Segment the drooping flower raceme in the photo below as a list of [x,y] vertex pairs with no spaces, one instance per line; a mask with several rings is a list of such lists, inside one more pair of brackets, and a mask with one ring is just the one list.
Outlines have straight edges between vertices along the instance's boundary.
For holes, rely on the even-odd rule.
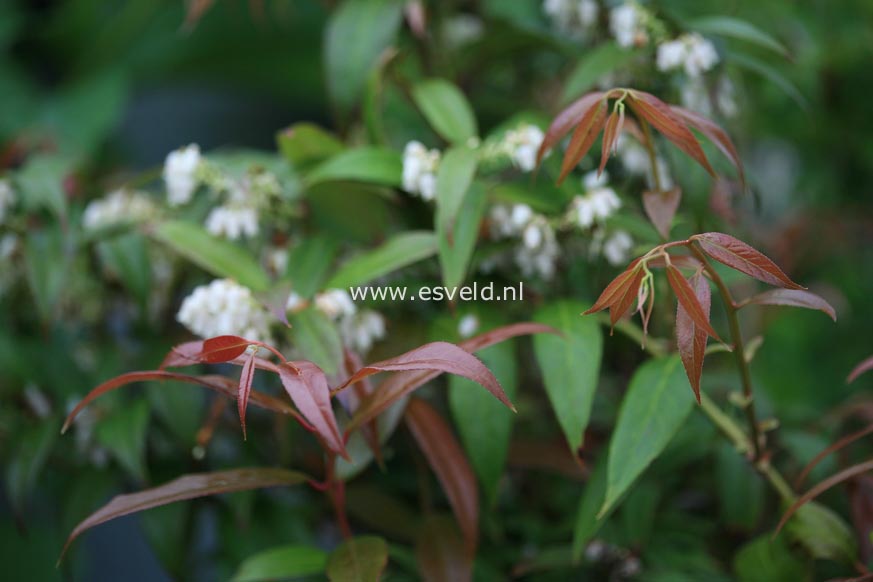
[[93,230],[116,224],[145,220],[155,215],[157,209],[148,196],[139,192],[119,189],[102,198],[91,201],[86,208],[82,220],[83,227],[87,230]]
[[608,186],[608,175],[605,171],[599,178],[596,172],[589,172],[583,179],[583,184],[586,190],[586,194],[576,196],[571,203],[569,213],[569,220],[582,229],[588,229],[596,223],[603,221],[613,214],[621,207],[621,202],[614,190]]
[[5,222],[7,213],[15,203],[15,193],[9,180],[7,179],[0,179],[0,225]]
[[418,195],[425,200],[433,200],[436,195],[436,174],[440,159],[440,152],[434,149],[429,151],[422,143],[415,141],[411,141],[405,147],[403,155],[403,173],[402,177],[403,187],[409,193]]
[[645,22],[646,14],[640,6],[633,2],[628,2],[612,9],[610,13],[610,30],[619,46],[626,48],[645,45],[648,41],[648,35],[645,26]]
[[537,153],[544,138],[544,132],[538,127],[531,124],[525,124],[515,129],[506,132],[502,145],[516,167],[525,172],[531,172],[536,166],[536,161]]
[[193,144],[186,147],[171,152],[166,158],[163,171],[163,176],[167,189],[168,203],[172,206],[178,206],[186,204],[190,201],[198,185],[197,170],[201,160],[199,145]]
[[385,335],[385,321],[383,316],[376,311],[368,309],[358,310],[349,293],[342,289],[330,289],[315,296],[314,303],[316,308],[337,323],[342,340],[345,345],[360,354],[366,353],[375,341],[382,339]]
[[674,40],[663,43],[658,47],[656,63],[658,69],[666,72],[682,68],[689,77],[696,78],[713,68],[719,61],[719,56],[712,43],[697,33],[685,34]]
[[515,262],[526,276],[538,275],[549,280],[554,274],[556,261],[560,253],[553,227],[544,216],[537,214],[526,204],[515,204],[511,205],[494,205],[489,214],[491,236],[497,239],[510,238],[521,238],[520,243],[515,249],[513,256]]
[[228,204],[212,209],[206,220],[206,229],[213,235],[235,240],[243,236],[252,238],[259,233],[258,214],[254,208],[232,204]]
[[177,320],[193,333],[201,337],[206,338],[222,335],[238,335],[250,340],[271,342],[269,327],[271,319],[269,314],[255,299],[249,289],[229,279],[220,279],[196,288],[183,302],[177,315]]

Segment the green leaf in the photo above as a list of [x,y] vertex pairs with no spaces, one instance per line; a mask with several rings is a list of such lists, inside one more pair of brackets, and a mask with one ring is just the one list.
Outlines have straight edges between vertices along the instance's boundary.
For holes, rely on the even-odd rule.
[[324,572],[327,562],[327,553],[315,547],[299,545],[286,545],[272,548],[262,551],[248,558],[242,563],[232,579],[233,582],[257,582],[306,576],[316,576]]
[[724,443],[717,449],[715,466],[717,478],[718,496],[720,506],[722,523],[728,526],[746,531],[754,531],[760,520],[763,509],[765,492],[764,483],[759,477],[749,463],[731,445]]
[[342,152],[344,148],[343,143],[335,136],[317,125],[307,122],[300,122],[278,133],[276,138],[279,150],[284,158],[293,166],[299,169],[311,164],[321,162]]
[[725,16],[711,16],[693,20],[687,24],[687,28],[701,33],[727,37],[747,42],[772,51],[788,58],[788,51],[781,43],[765,32],[747,21]]
[[553,327],[562,333],[563,337],[550,334],[538,334],[533,338],[536,358],[541,371],[546,391],[571,451],[575,455],[583,443],[584,432],[588,424],[591,406],[597,385],[602,354],[602,334],[596,319],[580,316],[589,306],[580,302],[563,300],[544,307],[535,314],[534,320]]
[[97,251],[103,263],[118,279],[126,288],[136,296],[142,306],[146,305],[152,290],[151,283],[151,266],[145,239],[142,235],[136,232],[131,232],[97,243]]
[[610,509],[606,514],[598,516],[598,511],[602,507],[606,492],[608,459],[607,455],[601,455],[589,476],[584,488],[577,513],[573,536],[572,552],[574,562],[582,558],[586,546],[597,533],[615,508]]
[[456,86],[449,82],[441,79],[431,79],[419,83],[412,88],[412,96],[417,106],[437,133],[451,143],[460,144],[477,135],[477,126],[473,111],[465,96]]
[[27,280],[32,292],[36,306],[41,318],[45,321],[50,319],[63,292],[69,270],[69,259],[65,252],[63,235],[58,227],[48,230],[36,230],[28,234],[24,254],[25,268]]
[[754,57],[742,53],[730,52],[727,55],[727,59],[738,66],[755,73],[761,76],[778,87],[805,111],[808,111],[810,107],[807,99],[795,85],[778,70]]
[[183,221],[166,221],[158,224],[151,232],[154,237],[205,270],[216,276],[230,278],[254,291],[267,291],[271,285],[269,279],[260,267],[257,259],[251,256],[240,247],[228,241],[214,237],[198,225]]
[[308,308],[289,317],[289,321],[292,326],[290,333],[293,344],[301,351],[304,358],[314,362],[328,375],[336,373],[343,356],[342,342],[336,325],[328,319],[326,315],[314,308]]
[[478,238],[480,225],[486,209],[487,201],[484,186],[475,182],[462,203],[457,221],[451,229],[442,227],[439,208],[437,214],[439,241],[439,253],[444,285],[450,289],[460,285],[464,281]]
[[605,514],[631,486],[638,477],[663,450],[682,425],[692,408],[694,398],[678,356],[648,360],[635,372],[623,401],[609,447],[607,491],[600,515]]
[[735,573],[740,582],[791,582],[809,580],[808,564],[805,564],[795,556],[779,537],[774,540],[768,535],[763,535],[744,545],[735,556],[733,563]]
[[6,486],[12,507],[19,511],[23,510],[24,504],[34,487],[58,433],[57,426],[55,419],[47,419],[29,427],[16,436],[16,443],[6,468]]
[[598,80],[609,73],[626,67],[634,58],[638,56],[636,52],[622,48],[614,42],[606,42],[589,51],[585,52],[567,78],[562,93],[562,104],[567,104],[577,98],[590,91]]
[[372,147],[363,147],[342,152],[320,164],[305,177],[305,185],[310,188],[317,184],[333,181],[358,181],[395,187],[399,187],[402,182],[402,162],[401,155],[396,151],[384,148]]
[[43,209],[48,209],[57,217],[66,216],[67,207],[66,198],[63,185],[65,177],[73,170],[73,164],[70,158],[59,155],[37,155],[30,158],[22,169],[15,174],[15,178],[23,209],[28,212],[33,212]]
[[328,91],[339,109],[345,113],[353,109],[361,96],[371,70],[377,63],[379,56],[394,40],[401,22],[403,4],[395,0],[346,0],[332,15],[326,29],[324,53]]
[[801,506],[786,524],[785,529],[791,538],[800,543],[811,557],[818,559],[832,560],[850,564],[856,560],[857,548],[855,538],[852,531],[840,516],[830,509],[814,501]]
[[168,388],[164,382],[149,383],[147,390],[147,396],[151,407],[155,414],[179,441],[183,445],[187,448],[193,447],[196,443],[196,434],[203,420],[205,395],[203,391],[186,389],[181,387],[177,389]]
[[[493,503],[496,498],[498,483],[504,472],[507,458],[514,414],[471,380],[453,375],[449,379],[449,402],[452,415],[468,457],[481,483],[485,498]],[[509,398],[514,399],[517,387],[517,363],[513,342],[506,341],[481,350],[476,354],[495,375]]]
[[115,409],[97,425],[95,433],[97,442],[106,447],[119,463],[131,476],[140,481],[145,481],[145,449],[146,435],[149,419],[149,406],[146,398],[140,398],[132,403],[127,403]]
[[456,146],[447,150],[440,163],[437,175],[436,195],[437,211],[437,221],[440,232],[451,232],[466,195],[472,183],[476,170],[478,160],[475,150],[466,146]]
[[305,238],[288,252],[287,269],[284,278],[291,282],[293,291],[305,298],[310,298],[319,290],[333,264],[338,248],[337,241],[333,238],[320,233]]
[[437,253],[437,242],[436,237],[432,232],[422,231],[411,231],[396,235],[374,250],[363,253],[353,258],[342,265],[328,282],[325,288],[344,288],[363,285],[373,280],[416,262],[432,256]]
[[326,571],[328,578],[331,582],[378,582],[388,562],[388,547],[383,539],[375,536],[360,536],[348,540],[331,553],[328,559]]

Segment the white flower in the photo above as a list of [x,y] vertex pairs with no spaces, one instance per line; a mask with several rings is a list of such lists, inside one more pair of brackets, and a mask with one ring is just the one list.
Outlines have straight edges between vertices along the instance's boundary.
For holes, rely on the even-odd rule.
[[664,72],[674,70],[683,66],[688,54],[686,44],[681,38],[662,43],[657,50],[656,66],[659,70]]
[[201,161],[199,145],[192,144],[169,153],[165,161],[163,173],[163,177],[167,187],[168,202],[172,206],[184,205],[190,201],[198,185],[198,180],[196,176],[196,171]]
[[574,37],[584,36],[596,22],[599,12],[599,6],[595,0],[544,0],[543,5],[543,10],[557,30],[562,33]]
[[712,114],[711,100],[706,87],[702,79],[691,79],[681,85],[680,94],[680,100],[684,108],[694,111],[708,117]]
[[523,171],[528,172],[532,171],[536,166],[537,153],[544,138],[544,134],[540,128],[534,125],[526,124],[514,130],[511,130],[506,133],[504,139],[504,146],[512,161],[517,167]]
[[208,285],[198,287],[183,301],[176,319],[193,333],[201,337],[206,338],[222,335],[238,335],[254,341],[270,341],[269,327],[270,323],[269,313],[255,301],[250,290],[229,279],[215,280]]
[[265,252],[265,262],[269,271],[281,277],[284,275],[287,269],[289,252],[286,248],[278,247],[268,247]]
[[599,174],[599,176],[597,170],[586,173],[583,177],[583,185],[586,191],[588,191],[607,186],[609,179],[609,174],[605,171]]
[[356,307],[349,294],[345,289],[330,289],[315,296],[315,306],[330,318],[335,320],[341,317],[352,315],[356,312]]
[[402,179],[403,187],[407,192],[418,195],[425,200],[433,200],[436,194],[436,173],[440,159],[440,154],[438,150],[427,150],[420,142],[412,141],[405,146],[403,157],[403,172]]
[[16,197],[10,181],[7,179],[0,179],[0,224],[5,222],[7,211],[14,205]]
[[0,260],[5,261],[11,259],[19,247],[19,236],[13,233],[9,233],[0,238]]
[[527,204],[515,204],[510,206],[497,204],[490,211],[490,228],[492,236],[496,238],[506,238],[516,236],[522,233],[524,229],[534,216],[532,209]]
[[569,211],[569,220],[583,229],[589,228],[596,222],[605,220],[621,207],[621,202],[614,190],[606,185],[608,177],[604,172],[598,179],[596,172],[592,172],[583,177],[583,183],[587,191],[585,195],[575,196],[571,203]]
[[365,353],[370,349],[374,342],[384,337],[386,332],[384,316],[375,311],[366,309],[343,316],[339,322],[339,330],[344,344],[359,354]]
[[458,324],[458,334],[464,339],[471,337],[479,328],[479,319],[473,314],[467,314],[461,318]]
[[553,229],[544,216],[537,215],[526,226],[523,233],[523,243],[517,246],[514,257],[517,264],[525,276],[540,276],[546,279],[551,279],[555,272],[555,264],[560,252]]
[[623,136],[618,143],[617,147],[619,158],[624,168],[628,173],[636,175],[646,175],[650,170],[650,161],[648,153],[644,147],[638,142]]
[[251,238],[257,235],[259,231],[257,211],[253,208],[230,205],[215,207],[207,217],[205,226],[208,232],[216,236],[226,237],[231,240],[236,240],[242,236]]
[[713,44],[698,33],[685,34],[674,40],[663,43],[658,47],[656,67],[665,72],[682,68],[689,77],[696,78],[713,68],[720,60]]
[[645,15],[640,7],[634,3],[626,3],[612,9],[610,13],[610,29],[620,47],[629,48],[634,46],[645,45],[648,41],[648,36],[644,27],[643,19]]
[[305,307],[307,303],[305,299],[296,292],[291,292],[287,300],[286,305],[286,310],[291,312],[295,312],[300,310]]
[[623,231],[615,231],[612,235],[605,240],[602,245],[602,254],[611,265],[616,266],[620,266],[625,264],[629,257],[629,253],[633,247],[633,240],[627,232]]
[[87,230],[93,230],[120,223],[137,221],[149,218],[155,214],[155,207],[149,198],[142,193],[129,191],[125,189],[119,189],[102,198],[91,201],[86,208],[82,220],[83,227]]

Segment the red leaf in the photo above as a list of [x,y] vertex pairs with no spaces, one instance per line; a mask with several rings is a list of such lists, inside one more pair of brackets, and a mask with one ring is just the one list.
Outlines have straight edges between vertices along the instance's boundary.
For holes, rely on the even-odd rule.
[[714,329],[710,326],[708,312],[705,312],[693,288],[676,267],[672,265],[668,265],[666,269],[667,277],[668,281],[676,296],[680,305],[686,312],[693,321],[696,326],[716,340],[721,341]]
[[246,438],[246,410],[248,401],[251,391],[252,382],[255,369],[255,351],[252,351],[246,359],[241,371],[237,401],[238,401],[238,409],[242,431],[243,431],[244,441]]
[[592,307],[582,313],[586,315],[594,313],[610,307],[621,299],[622,293],[626,288],[628,284],[636,278],[641,270],[638,266],[639,260],[637,259],[632,262],[627,269],[614,278],[606,287]]
[[610,319],[613,327],[630,308],[637,297],[640,286],[645,276],[644,269],[637,269],[633,277],[627,279],[624,285],[617,290],[615,302],[610,307]]
[[774,536],[778,533],[794,513],[804,505],[832,487],[852,478],[867,472],[873,470],[873,459],[868,461],[854,465],[836,474],[816,485],[806,493],[798,498],[789,508],[782,517],[775,531]]
[[[347,404],[346,409],[350,416],[354,414],[364,400],[373,393],[373,387],[369,378],[365,378],[351,386],[352,390],[340,393],[340,401],[346,400]],[[371,450],[378,465],[384,467],[379,435],[378,424],[375,418],[361,428],[364,439]],[[344,356],[344,362],[346,373],[350,376],[357,370],[364,366],[358,354],[346,349]]]
[[836,321],[836,314],[834,308],[825,300],[819,296],[808,291],[793,289],[775,289],[754,296],[739,303],[737,307],[742,307],[749,304],[790,306],[810,309],[822,311]]
[[507,407],[515,411],[514,407],[505,394],[497,379],[480,360],[457,345],[446,342],[432,342],[390,359],[370,364],[359,370],[343,384],[337,388],[335,392],[368,376],[381,372],[395,372],[415,370],[431,370],[450,373],[470,379],[482,385]]
[[624,115],[616,111],[613,111],[606,123],[602,144],[601,160],[598,169],[598,176],[601,175],[611,154],[615,147],[620,131]]
[[669,238],[670,230],[681,199],[681,191],[678,187],[667,191],[659,192],[652,191],[643,193],[643,203],[646,214],[660,235],[665,239]]
[[735,147],[728,135],[722,128],[710,120],[696,113],[680,107],[674,106],[670,106],[671,111],[686,123],[699,131],[709,139],[725,156],[729,158],[738,173],[743,186],[745,186],[745,177],[743,165]]
[[[237,399],[238,391],[238,385],[230,379],[222,376],[194,376],[157,370],[151,371],[130,372],[111,379],[99,385],[86,395],[69,414],[62,428],[62,433],[66,431],[80,411],[91,402],[103,394],[129,384],[155,380],[170,380],[199,385],[223,394],[233,399]],[[271,396],[252,390],[249,397],[250,401],[260,407],[282,414],[293,416],[305,427],[312,429],[302,418],[296,410],[287,404]]]
[[286,366],[279,366],[279,376],[284,388],[302,415],[314,428],[315,432],[330,450],[348,459],[343,440],[339,432],[331,402],[331,395],[324,372],[316,365],[308,361],[292,362],[296,369]]
[[59,562],[74,539],[89,529],[115,518],[180,501],[217,494],[263,488],[301,484],[309,479],[304,473],[276,468],[245,468],[218,472],[186,475],[157,487],[131,494],[119,495],[77,525],[66,541]]
[[[412,371],[400,372],[386,379],[360,406],[346,427],[346,434],[350,434],[356,429],[370,422],[396,402],[441,374],[441,370],[418,370]],[[524,335],[539,333],[559,333],[549,326],[535,323],[518,323],[494,329],[461,342],[459,346],[467,352],[474,352],[505,340]]]
[[454,521],[448,516],[431,516],[425,519],[416,540],[415,553],[422,579],[427,582],[442,582],[446,581],[463,582],[472,580],[472,562],[471,557],[464,546],[463,540]]
[[574,131],[570,142],[564,156],[558,180],[559,185],[584,157],[591,148],[606,122],[607,106],[606,98],[604,98],[587,111]]
[[594,92],[585,95],[565,108],[553,121],[547,131],[541,144],[537,154],[537,165],[539,165],[546,152],[553,148],[570,130],[574,125],[578,124],[588,110],[604,97],[604,93],[600,92]]
[[471,467],[460,445],[444,420],[427,402],[414,397],[408,404],[404,418],[409,429],[437,477],[448,500],[465,539],[465,544],[470,556],[474,554],[478,539],[479,500],[476,479]]
[[[677,346],[682,362],[698,403],[700,403],[700,381],[708,336],[705,330],[697,326],[680,301],[677,306],[676,325]],[[694,275],[690,281],[691,286],[707,320],[709,320],[711,303],[711,290],[707,281],[700,273]]]
[[669,106],[651,94],[639,91],[630,91],[628,102],[630,106],[638,116],[647,121],[680,149],[700,164],[711,176],[715,177],[715,173],[707,159],[698,141],[692,132],[686,127],[685,121],[672,111]]
[[831,454],[868,435],[873,433],[873,424],[870,424],[866,427],[840,439],[826,448],[815,456],[803,469],[795,481],[795,487],[799,488],[806,479],[811,471],[825,458]]
[[849,375],[847,379],[847,383],[852,383],[858,377],[862,374],[868,371],[873,370],[873,355],[858,364],[852,371]]
[[789,289],[805,289],[791,280],[773,261],[749,245],[729,235],[715,232],[711,232],[692,236],[691,239],[697,241],[705,253],[714,259],[734,269],[768,284]]
[[218,363],[227,362],[241,356],[253,342],[242,337],[230,335],[224,335],[204,340],[202,352],[196,356],[201,361],[207,363]]

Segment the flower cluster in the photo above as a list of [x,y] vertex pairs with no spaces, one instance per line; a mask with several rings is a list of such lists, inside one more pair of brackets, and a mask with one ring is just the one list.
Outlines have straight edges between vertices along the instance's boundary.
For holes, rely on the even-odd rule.
[[495,205],[490,212],[491,233],[494,238],[521,238],[520,244],[516,248],[513,255],[515,262],[525,276],[540,276],[545,279],[551,279],[555,272],[555,264],[560,253],[554,230],[545,216],[537,214],[527,204]]
[[593,236],[590,248],[590,254],[592,258],[601,255],[605,258],[610,265],[617,266],[621,266],[627,263],[631,251],[633,247],[633,241],[630,235],[626,232],[622,230],[617,230],[608,235],[603,229],[598,229]]
[[697,78],[713,68],[719,61],[719,57],[712,43],[697,33],[685,34],[674,40],[662,43],[658,48],[657,53],[656,64],[658,69],[665,72],[681,69],[691,78]]
[[216,236],[220,236],[235,240],[242,236],[253,237],[257,235],[259,231],[257,211],[251,207],[232,205],[222,205],[211,210],[205,224],[207,231]]
[[91,201],[85,209],[82,220],[83,228],[87,230],[95,230],[117,224],[143,220],[153,217],[156,213],[156,207],[145,193],[124,189],[114,191],[102,198]]
[[167,198],[170,206],[180,206],[189,203],[199,183],[197,171],[201,161],[200,147],[194,143],[186,147],[171,152],[166,158],[163,171],[163,176],[167,189]]
[[526,173],[535,170],[537,153],[545,137],[543,131],[537,126],[530,124],[524,124],[514,129],[507,131],[499,147],[505,154],[509,156],[515,166]]
[[544,0],[543,9],[555,28],[563,34],[573,37],[582,37],[596,25],[599,12],[599,6],[595,0]]
[[649,15],[644,9],[634,2],[628,2],[613,8],[610,13],[610,29],[618,45],[625,48],[630,48],[636,46],[643,46],[647,44],[649,39],[646,25]]
[[213,280],[210,284],[197,287],[183,302],[177,315],[177,320],[199,337],[207,338],[222,335],[238,335],[254,341],[271,342],[269,329],[270,315],[255,299],[249,289],[229,279]]
[[583,229],[587,229],[595,224],[605,220],[621,207],[621,202],[614,190],[608,186],[608,175],[605,171],[599,177],[595,171],[584,175],[583,182],[586,191],[584,195],[576,195],[570,204],[569,217],[570,221]]
[[403,169],[402,178],[403,188],[408,192],[419,196],[423,199],[429,201],[434,199],[436,195],[436,174],[440,160],[440,152],[434,149],[429,150],[420,142],[412,141],[405,146],[403,157]]
[[[378,339],[385,337],[386,329],[384,317],[376,311],[368,309],[359,310],[346,290],[340,289],[330,289],[316,295],[313,302],[315,308],[320,311],[337,324],[343,343],[348,347],[360,354],[366,353]],[[309,304],[300,295],[293,293],[289,296],[286,306],[286,310],[294,312],[305,308]]]

